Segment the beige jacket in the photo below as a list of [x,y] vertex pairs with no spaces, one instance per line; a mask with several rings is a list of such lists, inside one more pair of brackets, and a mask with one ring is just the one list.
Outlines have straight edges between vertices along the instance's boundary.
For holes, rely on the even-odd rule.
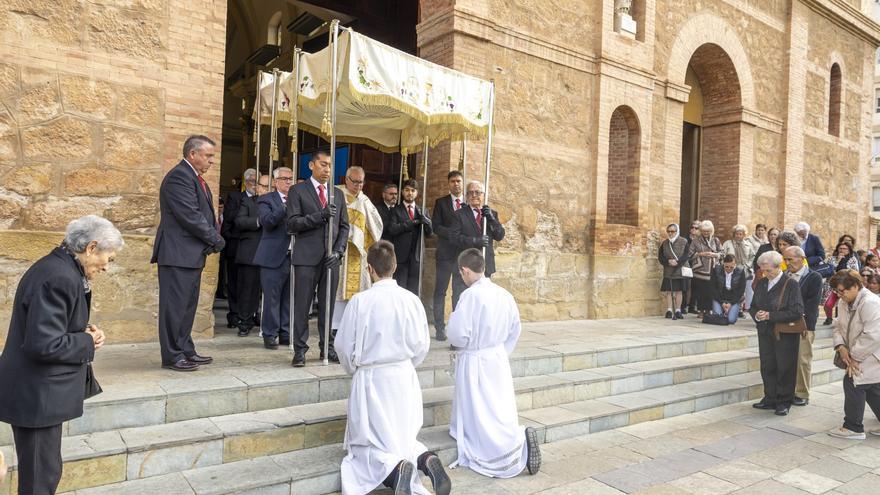
[[866,288],[862,288],[855,300],[851,305],[840,299],[837,304],[839,318],[837,319],[833,337],[834,346],[843,345],[848,348],[850,354],[860,365],[861,375],[853,378],[855,385],[860,385],[880,383],[880,299]]

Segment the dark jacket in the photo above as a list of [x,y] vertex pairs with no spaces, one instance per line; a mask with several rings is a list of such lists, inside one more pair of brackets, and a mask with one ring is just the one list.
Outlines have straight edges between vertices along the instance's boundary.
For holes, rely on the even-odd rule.
[[740,267],[736,267],[732,274],[730,290],[726,288],[726,274],[722,265],[718,265],[713,271],[712,279],[713,299],[721,304],[725,303],[738,304],[741,302],[745,292],[746,282],[746,278],[745,271]]
[[160,187],[160,204],[161,220],[156,233],[151,263],[157,263],[161,265],[189,268],[203,268],[205,264],[205,250],[221,242],[222,238],[217,230],[211,192],[208,186],[206,196],[199,182],[198,177],[188,163],[183,160],[167,173]]
[[348,214],[344,194],[337,190],[333,195],[333,203],[337,208],[337,215],[328,222],[323,220],[321,215],[323,210],[320,201],[310,178],[305,181],[290,188],[287,204],[287,230],[296,236],[293,257],[293,265],[317,266],[322,263],[325,257],[331,253],[326,253],[327,226],[333,221],[333,231],[332,251],[341,254],[345,252],[349,231]]
[[767,252],[771,251],[775,249],[771,243],[765,243],[760,246],[754,258],[753,265],[753,273],[757,273],[760,268],[758,264],[758,259],[759,261],[760,256]]
[[[457,222],[455,223],[451,234],[456,241],[459,250],[471,248],[483,248],[480,239],[483,234],[483,226],[477,224],[472,208],[468,204],[457,211],[455,215]],[[483,220],[487,228],[487,234],[493,241],[502,241],[505,235],[505,231],[503,227],[497,219],[497,212],[491,209],[493,216],[496,220],[487,222],[485,218]],[[485,275],[490,276],[496,271],[494,251],[494,245],[491,241],[486,249],[486,258]]]
[[814,268],[825,259],[825,250],[819,237],[812,234],[808,234],[806,240],[802,242],[801,247],[804,251],[810,267]]
[[291,238],[288,234],[286,224],[287,210],[278,192],[273,191],[259,197],[257,201],[260,223],[262,232],[256,252],[253,259],[254,264],[267,268],[277,268],[287,261]]
[[374,205],[379,213],[383,223],[383,230],[382,234],[381,239],[391,241],[390,231],[391,217],[391,212],[394,207],[389,207],[382,201],[379,202],[374,204]]
[[[394,245],[397,263],[406,263],[412,260],[420,263],[420,240],[422,225],[410,220],[406,206],[402,203],[391,209],[390,216],[390,226],[388,230],[391,241]],[[424,224],[424,234],[429,237],[432,233],[432,226],[429,224]],[[422,214],[422,209],[415,205],[414,210],[414,217],[417,218]]]
[[239,233],[235,228],[238,212],[244,200],[248,198],[247,193],[243,191],[233,191],[228,194],[224,204],[224,208],[223,221],[221,225],[221,235],[227,240],[227,244],[230,239],[238,239]]
[[262,231],[259,221],[259,212],[257,200],[258,196],[252,196],[243,199],[237,214],[234,228],[238,237],[238,247],[235,260],[236,264],[254,265],[254,258],[261,239]]
[[[658,251],[658,260],[663,267],[663,274],[664,278],[673,279],[682,279],[681,270],[683,266],[689,266],[689,257],[690,241],[683,237],[679,237],[671,244],[668,238],[663,241]],[[669,263],[670,259],[677,259],[677,265],[672,267]]]
[[[753,319],[758,311],[769,311],[769,320],[757,322],[758,332],[772,332],[774,324],[780,322],[788,323],[796,320],[804,314],[804,305],[798,285],[788,275],[783,273],[780,279],[768,293],[767,289],[769,282],[768,278],[761,279],[757,284],[749,312]],[[783,294],[782,292],[786,280],[789,280],[788,285]],[[780,305],[780,295],[783,297]]]
[[823,277],[817,272],[810,270],[799,280],[799,284],[801,291],[801,295],[804,307],[804,317],[808,329],[814,332],[819,314],[819,306],[821,302],[823,283]]
[[[439,260],[455,260],[461,251],[452,235],[454,226],[456,222],[454,201],[450,193],[436,200],[432,212],[432,224],[434,232],[438,237],[436,252],[436,258]],[[466,207],[466,203],[462,202],[461,206]]]
[[0,421],[22,427],[39,428],[57,425],[82,415],[86,381],[86,366],[93,360],[95,351],[92,337],[84,332],[90,317],[90,295],[84,290],[84,275],[79,265],[69,253],[57,247],[51,253],[39,260],[24,274],[17,288],[6,342],[0,361]]

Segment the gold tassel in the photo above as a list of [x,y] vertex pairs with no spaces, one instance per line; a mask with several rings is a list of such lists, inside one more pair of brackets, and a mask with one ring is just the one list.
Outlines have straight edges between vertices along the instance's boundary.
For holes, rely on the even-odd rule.
[[403,179],[404,181],[409,180],[408,168],[407,163],[407,154],[403,154],[402,156],[402,160],[401,167],[402,167]]

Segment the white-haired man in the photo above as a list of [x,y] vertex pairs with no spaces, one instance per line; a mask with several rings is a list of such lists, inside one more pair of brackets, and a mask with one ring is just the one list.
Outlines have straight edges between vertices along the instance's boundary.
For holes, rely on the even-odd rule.
[[811,228],[809,224],[802,221],[795,225],[794,229],[801,241],[801,247],[804,252],[810,268],[815,270],[818,265],[824,261],[825,257],[825,251],[820,238],[816,235],[811,233]]
[[245,170],[242,176],[244,186],[244,190],[237,189],[229,192],[223,205],[223,220],[221,226],[221,234],[227,242],[222,254],[225,259],[226,279],[226,292],[228,305],[227,320],[227,328],[233,328],[239,325],[242,316],[239,306],[240,297],[239,293],[238,272],[235,262],[239,245],[240,233],[236,227],[237,216],[243,201],[256,194],[256,169],[250,168]]

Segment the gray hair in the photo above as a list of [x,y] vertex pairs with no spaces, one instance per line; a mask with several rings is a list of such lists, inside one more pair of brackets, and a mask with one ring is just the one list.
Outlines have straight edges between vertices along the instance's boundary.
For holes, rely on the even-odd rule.
[[801,221],[802,222],[798,222],[794,227],[794,230],[797,231],[804,230],[808,233],[809,233],[811,228],[809,224],[805,222]]
[[256,170],[253,168],[247,168],[243,173],[243,178],[245,181],[253,179],[255,180],[256,178]]
[[806,257],[804,250],[799,246],[790,246],[784,250],[787,252],[789,252],[799,257],[804,258]]
[[277,179],[280,172],[284,171],[289,172],[292,174],[292,169],[291,169],[287,167],[279,167],[273,170],[273,178]]
[[213,146],[215,146],[215,142],[206,136],[202,135],[190,135],[186,140],[183,147],[183,157],[186,158],[190,155],[191,152],[199,150],[206,144]]
[[780,233],[776,240],[778,246],[779,241],[785,242],[791,246],[796,246],[800,247],[801,243],[800,239],[797,234],[791,231],[786,230],[781,232]]
[[67,227],[64,242],[69,249],[75,253],[83,253],[90,242],[97,241],[97,251],[120,250],[124,245],[124,241],[120,232],[108,219],[95,215],[87,215],[71,221]]
[[365,175],[365,171],[364,171],[363,167],[355,165],[348,167],[348,168],[346,172],[346,177],[351,178],[352,176],[352,172],[354,172],[358,171]]
[[709,220],[705,220],[701,222],[700,227],[701,230],[710,230],[714,235],[715,228],[713,223]]
[[747,227],[742,224],[738,224],[733,227],[732,232],[734,235],[738,232],[742,232],[744,234],[748,233],[747,232]]
[[480,191],[485,192],[484,190],[483,183],[478,180],[470,180],[467,185],[465,189],[466,191],[471,189],[471,186],[475,184],[478,186]]
[[769,251],[762,254],[758,259],[758,265],[769,264],[775,267],[779,267],[782,263],[783,259],[782,255],[776,251]]

